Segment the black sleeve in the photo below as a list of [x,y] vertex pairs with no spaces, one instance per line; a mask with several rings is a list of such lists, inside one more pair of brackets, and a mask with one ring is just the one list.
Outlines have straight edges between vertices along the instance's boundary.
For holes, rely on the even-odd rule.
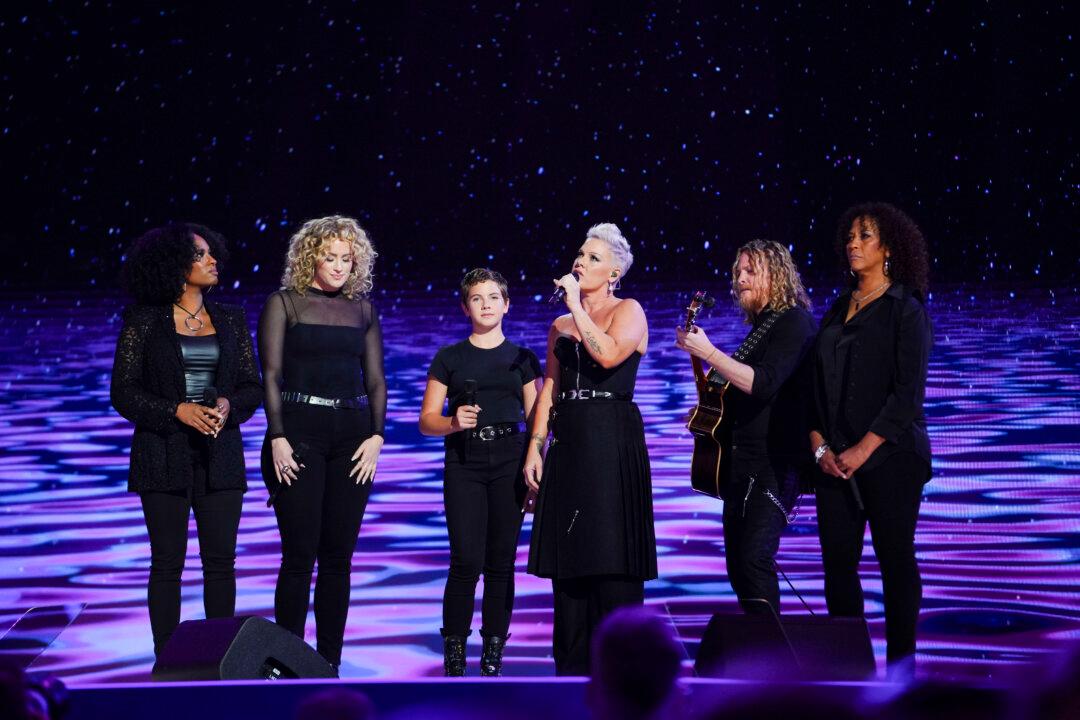
[[450,383],[450,370],[447,358],[448,348],[444,346],[438,350],[429,368],[428,375],[448,387]]
[[538,377],[542,376],[542,370],[538,359],[535,353],[525,348],[524,352],[525,358],[525,362],[521,363],[522,381],[523,386],[533,381]]
[[256,361],[250,332],[247,323],[245,311],[242,307],[238,307],[228,315],[237,338],[239,352],[237,377],[233,393],[229,399],[230,409],[228,424],[236,426],[250,419],[263,399],[263,387]]
[[828,430],[826,423],[826,393],[819,361],[820,349],[819,345],[822,331],[836,319],[841,298],[836,300],[823,317],[818,328],[817,336],[814,340],[809,351],[812,355],[809,362],[809,371],[811,375],[811,396],[806,408],[808,431],[817,431],[828,440]]
[[111,403],[121,416],[138,425],[160,432],[175,430],[180,422],[174,417],[179,402],[155,395],[146,390],[143,375],[145,349],[153,319],[148,313],[140,312],[134,308],[127,308],[123,315],[123,326],[117,342],[110,388]]
[[787,311],[784,317],[780,318],[772,330],[762,358],[749,364],[755,370],[750,394],[754,399],[767,401],[776,395],[780,388],[796,370],[813,343],[814,337],[812,325],[800,309],[794,308]]
[[258,327],[258,346],[263,375],[265,411],[268,429],[268,437],[272,439],[285,436],[282,414],[282,373],[285,335],[288,321],[283,292],[275,292],[268,297],[261,314]]
[[365,349],[363,361],[364,382],[370,405],[373,434],[384,435],[387,404],[387,389],[384,371],[383,342],[379,315],[374,305],[369,302],[371,317],[365,336]]
[[909,296],[903,308],[895,349],[893,383],[884,405],[871,425],[869,430],[891,442],[896,442],[900,434],[905,431],[919,414],[924,400],[930,350],[932,343],[932,327],[928,316],[921,302]]

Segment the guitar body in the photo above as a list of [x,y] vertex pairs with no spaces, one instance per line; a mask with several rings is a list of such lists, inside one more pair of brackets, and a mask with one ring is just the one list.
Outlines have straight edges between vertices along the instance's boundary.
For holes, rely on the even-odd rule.
[[[698,403],[691,412],[687,425],[694,438],[694,448],[691,465],[691,486],[694,491],[721,499],[730,472],[730,428],[724,421],[724,395],[727,385],[719,386],[704,381],[705,373],[701,373],[703,381],[699,386],[699,396]],[[695,357],[695,377],[700,369]]]
[[[694,448],[691,465],[691,485],[693,490],[717,498],[722,498],[727,479],[730,474],[730,429],[724,420],[724,397],[728,384],[719,385],[708,381],[701,359],[692,356],[691,361],[699,401],[690,414],[687,425],[694,438]],[[693,332],[696,320],[702,309],[712,307],[716,302],[704,292],[698,291],[694,295],[687,309],[687,316],[684,328],[687,333]]]

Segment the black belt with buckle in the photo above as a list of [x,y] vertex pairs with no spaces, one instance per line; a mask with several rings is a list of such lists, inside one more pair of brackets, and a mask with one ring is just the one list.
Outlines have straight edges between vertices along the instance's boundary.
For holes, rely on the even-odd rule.
[[572,389],[561,391],[558,396],[559,401],[602,399],[624,401],[631,401],[633,398],[633,392],[613,392],[589,389]]
[[329,407],[333,409],[361,409],[367,407],[369,403],[367,395],[361,395],[350,398],[327,398],[295,392],[286,391],[281,393],[282,401]]
[[522,431],[518,423],[500,423],[479,428],[468,429],[463,432],[465,438],[471,440],[491,441],[497,439],[517,434]]

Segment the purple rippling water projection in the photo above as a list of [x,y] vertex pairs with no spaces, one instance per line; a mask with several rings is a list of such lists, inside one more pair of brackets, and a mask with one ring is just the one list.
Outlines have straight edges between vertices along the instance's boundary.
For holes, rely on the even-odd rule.
[[[934,453],[935,478],[927,485],[916,541],[925,586],[918,661],[922,672],[940,677],[986,679],[1080,637],[1080,568],[1077,563],[1080,522],[1080,331],[1080,301],[1075,293],[954,291],[936,294],[929,305],[936,329],[926,404]],[[138,499],[125,491],[131,426],[109,406],[108,389],[114,344],[120,325],[117,297],[59,294],[0,297],[0,394],[0,632],[31,605],[87,606],[32,665],[74,683],[146,679],[153,659],[145,601],[149,548]],[[421,437],[415,423],[428,365],[437,346],[462,339],[468,331],[453,294],[419,289],[375,296],[383,317],[390,393],[387,442],[357,547],[342,676],[405,679],[441,674],[441,596],[449,562],[441,491],[442,440]],[[682,422],[695,392],[686,356],[671,345],[689,293],[660,287],[638,295],[650,319],[650,348],[641,366],[636,399],[646,420],[653,472],[660,579],[647,584],[647,602],[670,615],[692,657],[711,612],[736,609],[723,558],[721,503],[690,491],[687,477],[692,443]],[[280,538],[256,467],[266,421],[260,411],[243,429],[251,490],[246,496],[238,546],[237,613],[271,616]],[[519,545],[516,606],[505,668],[508,675],[552,675],[550,584],[524,573],[530,525],[527,520]],[[823,580],[812,497],[805,497],[797,521],[783,535],[778,561],[807,604],[782,583],[784,613],[824,613]],[[507,321],[506,335],[542,354],[546,329],[555,311],[532,293],[517,297]],[[867,613],[880,666],[884,655],[881,583],[867,537],[863,568]],[[718,309],[700,322],[717,345],[731,351],[746,332],[733,309]],[[192,522],[182,619],[202,615],[198,546]],[[253,327],[262,297],[253,294],[226,298],[245,303]],[[817,313],[827,303],[819,291]]]

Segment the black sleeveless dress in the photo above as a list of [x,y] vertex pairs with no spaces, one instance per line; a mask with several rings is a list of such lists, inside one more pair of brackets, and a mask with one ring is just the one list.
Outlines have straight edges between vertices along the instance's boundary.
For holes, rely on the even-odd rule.
[[[557,401],[550,416],[554,439],[546,455],[533,526],[528,571],[540,577],[566,579],[599,575],[621,575],[645,580],[657,578],[657,567],[650,469],[641,415],[633,401],[609,399]],[[556,341],[555,355],[560,364],[560,390],[585,389],[622,393],[633,392],[641,354],[635,351],[622,364],[608,370],[599,366],[580,343],[562,336]]]

